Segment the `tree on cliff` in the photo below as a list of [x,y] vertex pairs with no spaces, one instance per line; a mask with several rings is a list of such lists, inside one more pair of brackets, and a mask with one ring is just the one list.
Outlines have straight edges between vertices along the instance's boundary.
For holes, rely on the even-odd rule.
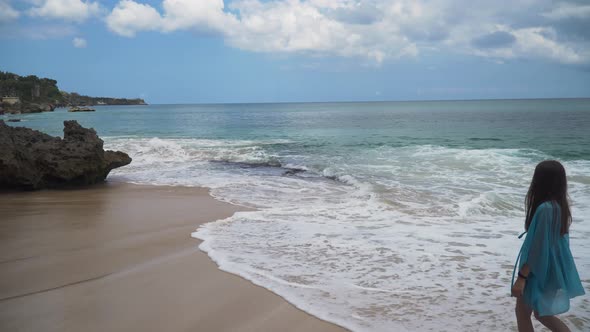
[[23,101],[28,102],[58,104],[63,102],[63,97],[58,88],[56,80],[45,78],[40,78],[34,75],[25,76],[23,77],[12,73],[0,71],[0,97],[10,96],[14,97],[18,97]]

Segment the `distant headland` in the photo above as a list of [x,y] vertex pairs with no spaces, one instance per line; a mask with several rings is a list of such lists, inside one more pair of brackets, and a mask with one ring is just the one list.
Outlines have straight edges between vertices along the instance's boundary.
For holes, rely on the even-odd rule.
[[95,97],[86,96],[73,92],[69,93],[61,90],[57,87],[57,81],[49,78],[40,78],[34,75],[22,76],[13,73],[0,71],[0,114],[9,113],[7,114],[33,113],[51,111],[58,107],[79,106],[110,105],[146,105],[145,101],[139,98],[129,99],[125,98]]

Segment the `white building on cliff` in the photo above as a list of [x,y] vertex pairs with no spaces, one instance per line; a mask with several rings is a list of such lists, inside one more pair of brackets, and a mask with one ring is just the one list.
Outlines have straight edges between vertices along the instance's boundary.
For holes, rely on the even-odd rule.
[[20,103],[20,98],[18,97],[5,96],[0,98],[0,103],[4,103],[12,105],[19,103]]

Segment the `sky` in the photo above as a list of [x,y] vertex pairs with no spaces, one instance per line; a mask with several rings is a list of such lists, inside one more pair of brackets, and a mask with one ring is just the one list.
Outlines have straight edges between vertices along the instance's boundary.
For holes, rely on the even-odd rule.
[[350,101],[590,97],[590,1],[500,0],[462,1],[456,0],[162,0],[0,0],[0,70],[56,79],[61,90],[95,96],[143,98],[149,103],[212,103]]

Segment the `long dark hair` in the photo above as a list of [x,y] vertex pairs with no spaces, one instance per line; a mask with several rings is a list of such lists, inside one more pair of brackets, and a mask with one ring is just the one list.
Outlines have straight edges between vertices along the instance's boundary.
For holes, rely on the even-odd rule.
[[525,229],[528,230],[537,207],[544,202],[548,201],[557,203],[560,207],[561,212],[561,216],[556,215],[555,218],[560,218],[561,223],[560,232],[561,235],[568,233],[572,218],[569,205],[569,201],[567,191],[567,181],[565,169],[559,161],[551,160],[541,161],[536,167],[530,186],[525,199],[525,208],[526,212]]

